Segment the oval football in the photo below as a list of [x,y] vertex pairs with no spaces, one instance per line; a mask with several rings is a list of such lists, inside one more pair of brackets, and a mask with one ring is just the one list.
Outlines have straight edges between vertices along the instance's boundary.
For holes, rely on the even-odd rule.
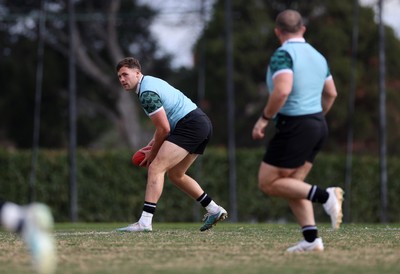
[[144,160],[145,154],[139,150],[139,151],[136,152],[132,157],[132,163],[137,166],[140,166],[140,163]]

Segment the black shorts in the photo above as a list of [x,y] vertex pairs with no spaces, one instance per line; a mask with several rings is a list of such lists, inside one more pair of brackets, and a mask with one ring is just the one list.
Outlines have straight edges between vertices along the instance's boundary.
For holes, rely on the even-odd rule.
[[203,154],[206,147],[208,143],[211,138],[213,131],[211,122],[207,115],[199,108],[197,108],[189,113],[180,120],[179,120],[174,129],[166,139],[167,140],[185,149],[190,153],[197,154]]
[[282,168],[296,168],[304,165],[306,161],[312,163],[322,146],[328,135],[328,128],[323,113],[319,113],[315,114],[298,116],[287,116],[278,114],[276,124],[276,132],[275,134],[269,143],[263,159],[264,162],[271,165]]

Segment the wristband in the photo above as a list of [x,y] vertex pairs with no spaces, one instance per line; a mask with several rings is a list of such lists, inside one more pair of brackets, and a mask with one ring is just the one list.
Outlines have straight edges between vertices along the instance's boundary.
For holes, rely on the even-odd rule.
[[262,112],[261,118],[267,121],[271,121],[272,119],[272,118],[265,116],[264,112],[263,114]]

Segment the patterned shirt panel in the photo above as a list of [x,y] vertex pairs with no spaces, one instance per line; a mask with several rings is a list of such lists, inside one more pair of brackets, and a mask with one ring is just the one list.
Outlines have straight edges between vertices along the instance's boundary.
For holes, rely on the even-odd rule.
[[280,49],[280,50],[275,51],[275,52],[271,58],[270,66],[271,72],[273,77],[276,72],[281,70],[288,69],[292,70],[293,66],[293,62],[291,57],[288,52]]
[[145,91],[140,94],[140,102],[143,108],[146,112],[150,114],[154,112],[162,107],[162,104],[160,96],[156,93],[152,91]]

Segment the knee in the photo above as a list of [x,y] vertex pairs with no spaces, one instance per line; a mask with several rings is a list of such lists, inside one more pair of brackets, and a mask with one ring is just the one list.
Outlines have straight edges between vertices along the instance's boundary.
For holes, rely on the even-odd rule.
[[169,171],[167,174],[168,179],[174,183],[176,182],[180,182],[182,180],[183,174],[172,171]]
[[153,163],[151,163],[148,168],[147,174],[148,180],[149,181],[157,181],[160,177],[164,178],[166,171],[162,169],[157,165],[156,165]]
[[260,190],[262,192],[268,195],[273,195],[273,186],[272,182],[270,182],[266,180],[261,180],[259,179],[258,183],[258,187]]

